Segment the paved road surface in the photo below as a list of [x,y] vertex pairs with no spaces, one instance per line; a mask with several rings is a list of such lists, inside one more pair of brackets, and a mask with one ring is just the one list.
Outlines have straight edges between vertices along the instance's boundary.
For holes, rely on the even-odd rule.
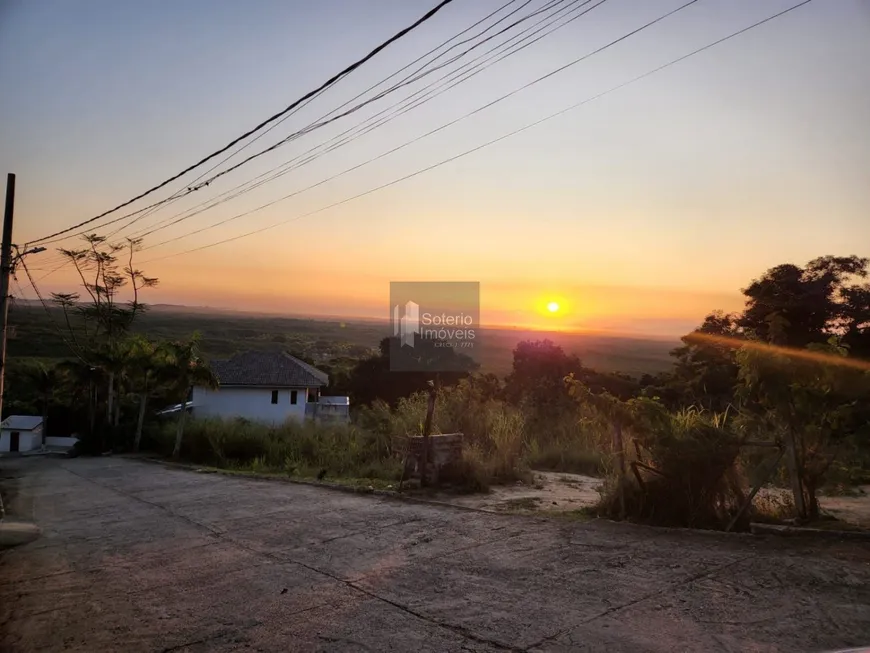
[[0,460],[0,475],[16,476],[10,510],[32,515],[44,531],[40,539],[0,555],[0,650],[19,651],[457,651],[814,651],[870,643],[870,549],[865,543],[810,542],[657,530],[603,522],[571,523],[481,513],[353,495],[305,486],[189,472],[123,459]]

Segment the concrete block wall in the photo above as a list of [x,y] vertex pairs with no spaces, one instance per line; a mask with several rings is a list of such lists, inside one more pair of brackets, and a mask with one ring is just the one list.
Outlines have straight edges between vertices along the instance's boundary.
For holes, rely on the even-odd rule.
[[[439,472],[446,464],[461,461],[462,455],[463,433],[453,433],[451,434],[434,434],[429,437],[429,472],[427,476],[431,482],[437,482]],[[424,441],[423,436],[409,436],[409,442],[408,471],[412,476],[419,477],[422,464],[423,447]]]

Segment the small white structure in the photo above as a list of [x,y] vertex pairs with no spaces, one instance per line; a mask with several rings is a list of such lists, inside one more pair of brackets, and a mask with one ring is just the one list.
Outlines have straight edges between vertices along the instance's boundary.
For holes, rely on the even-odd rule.
[[350,399],[346,396],[322,396],[315,405],[314,414],[314,418],[319,421],[326,422],[348,422],[350,418],[349,411]]
[[286,353],[246,352],[238,354],[227,360],[211,361],[211,367],[219,382],[217,391],[202,387],[194,387],[192,397],[192,414],[197,417],[212,416],[226,418],[239,417],[278,424],[290,418],[301,421],[308,417],[317,417],[322,398],[319,391],[328,384],[328,375],[314,367]]
[[0,452],[25,452],[42,448],[43,418],[38,416],[11,415],[0,423]]

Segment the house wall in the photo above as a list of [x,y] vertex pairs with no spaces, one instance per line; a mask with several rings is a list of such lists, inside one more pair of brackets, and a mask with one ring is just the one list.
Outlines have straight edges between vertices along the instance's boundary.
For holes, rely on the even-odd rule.
[[[259,387],[255,388],[233,387],[224,386],[216,390],[195,387],[193,393],[193,415],[199,417],[218,417],[227,418],[238,417],[274,423],[280,423],[289,418],[304,420],[307,400],[307,388],[275,388],[278,392],[278,404],[271,404],[272,389]],[[296,390],[298,393],[296,406],[290,403],[291,390]]]
[[[37,431],[19,431],[19,451],[23,452],[41,448],[41,426]],[[3,429],[0,432],[0,452],[9,452],[11,441],[11,429]]]

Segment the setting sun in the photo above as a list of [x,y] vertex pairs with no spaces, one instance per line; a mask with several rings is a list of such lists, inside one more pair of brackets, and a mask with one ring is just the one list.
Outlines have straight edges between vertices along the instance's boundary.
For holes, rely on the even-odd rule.
[[554,313],[558,312],[560,307],[558,303],[554,301],[547,303],[547,309],[550,313]]

